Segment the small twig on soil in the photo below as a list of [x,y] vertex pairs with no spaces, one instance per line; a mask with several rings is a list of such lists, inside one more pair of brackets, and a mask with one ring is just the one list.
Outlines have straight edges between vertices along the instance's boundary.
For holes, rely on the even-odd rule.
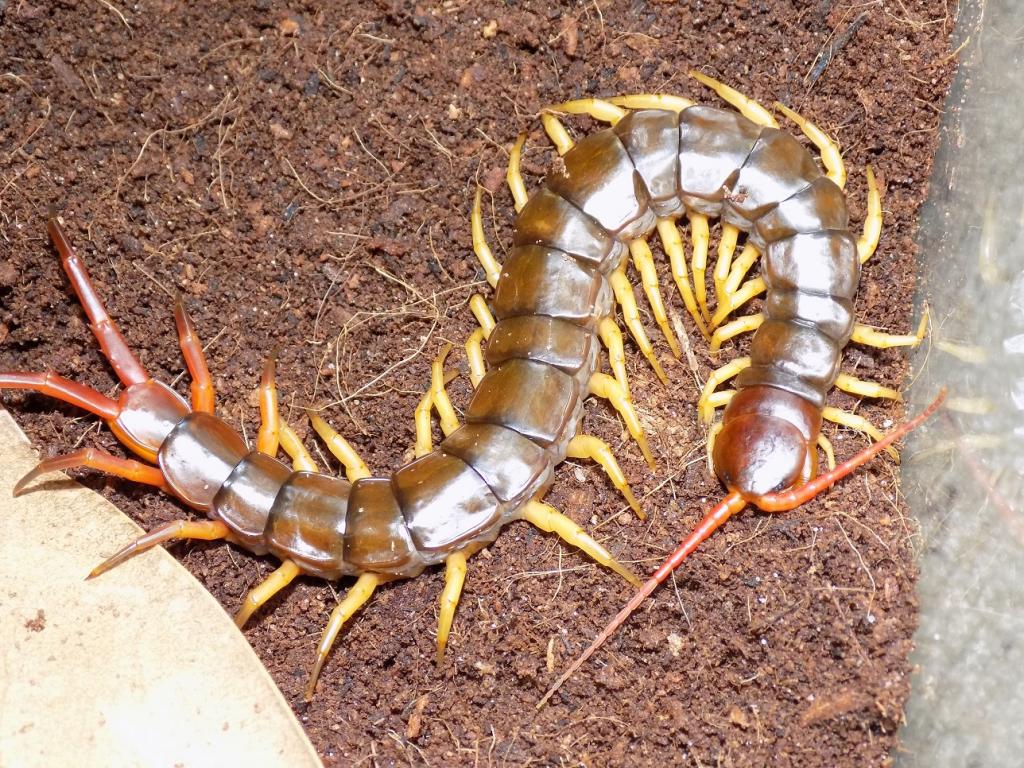
[[866,574],[871,584],[871,591],[870,595],[873,596],[877,590],[876,582],[861,553],[852,541],[844,527],[838,519],[834,518],[835,521],[847,543],[857,557],[861,567]]
[[2,75],[3,77],[12,79],[26,87],[34,91],[30,83],[20,76],[12,72],[7,72]]
[[354,95],[352,91],[343,87],[325,72],[323,68],[317,66],[316,70],[319,74],[321,78],[332,91],[349,95]]
[[18,146],[13,149],[7,156],[6,163],[10,163],[48,122],[52,110],[52,106],[49,98],[45,98],[45,113],[39,123]]
[[868,12],[865,11],[855,18],[845,30],[826,44],[818,54],[807,78],[807,85],[812,86],[839,52],[847,45],[868,17]]
[[132,261],[132,266],[151,281],[173,301],[176,299],[176,295],[162,284],[153,274],[148,271],[137,261]]
[[389,169],[382,160],[379,159],[373,152],[369,150],[357,131],[354,128],[352,132],[360,146],[368,156],[376,162],[384,171],[388,179],[392,178],[393,175]]
[[129,31],[129,33],[133,35],[133,31],[124,15],[114,6],[106,0],[97,0],[97,2],[115,14]]
[[450,166],[450,170],[454,173],[454,164],[452,152],[442,144],[434,132],[430,129],[425,120],[421,116],[421,123],[425,131],[430,138],[432,142],[447,158]]
[[224,42],[216,46],[198,59],[197,63],[201,64],[206,60],[214,55],[221,50],[227,47],[242,44],[246,44],[260,41],[259,37],[243,37]]
[[139,164],[151,141],[159,136],[169,136],[180,135],[200,128],[217,117],[219,113],[222,120],[228,114],[227,106],[233,97],[232,93],[229,89],[222,100],[216,105],[205,116],[190,124],[177,129],[162,128],[152,132],[145,139],[135,159],[125,172],[119,178],[114,190],[115,197],[119,196],[121,187],[124,182]]

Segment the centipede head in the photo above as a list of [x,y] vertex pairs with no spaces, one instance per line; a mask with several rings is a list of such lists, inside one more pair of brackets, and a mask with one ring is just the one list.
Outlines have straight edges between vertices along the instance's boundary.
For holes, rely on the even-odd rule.
[[816,455],[813,447],[820,427],[820,415],[813,405],[795,395],[773,387],[759,386],[743,390],[735,396],[726,411],[722,430],[715,441],[713,459],[716,472],[728,489],[739,493],[747,500],[755,503],[759,497],[787,489],[806,481],[816,474]]

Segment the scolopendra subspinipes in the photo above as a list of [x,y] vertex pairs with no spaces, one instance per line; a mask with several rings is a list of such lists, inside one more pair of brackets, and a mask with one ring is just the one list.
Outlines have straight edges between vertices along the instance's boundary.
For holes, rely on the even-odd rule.
[[[714,346],[741,331],[756,329],[751,366],[735,360],[713,375],[700,403],[705,415],[731,397],[713,390],[733,374],[740,377],[713,454],[716,469],[730,487],[729,507],[808,480],[816,473],[815,446],[822,414],[870,432],[870,425],[822,409],[824,394],[835,381],[861,394],[896,397],[893,391],[838,375],[839,353],[855,329],[850,305],[862,261],[871,255],[881,225],[877,191],[861,242],[851,236],[841,185],[845,175],[836,145],[796,113],[788,113],[821,149],[829,175],[823,175],[811,155],[760,106],[711,79],[700,76],[743,113],[696,106],[675,96],[641,95],[564,103],[553,111],[584,112],[613,125],[574,144],[551,112],[541,118],[563,156],[538,193],[528,199],[518,168],[519,142],[510,162],[509,180],[519,213],[511,256],[499,267],[483,242],[478,195],[473,224],[476,252],[494,289],[494,318],[480,296],[470,301],[481,327],[466,344],[476,391],[461,426],[444,392],[443,352],[434,362],[431,387],[417,410],[417,459],[388,478],[374,478],[350,445],[317,417],[312,424],[346,468],[348,481],[315,472],[310,458],[278,415],[272,359],[261,380],[261,428],[255,452],[214,412],[212,381],[192,324],[181,303],[175,309],[179,340],[193,381],[191,403],[149,376],[122,339],[54,215],[48,230],[103,351],[126,388],[117,401],[53,374],[0,372],[0,387],[36,390],[81,407],[104,419],[118,438],[145,463],[89,449],[44,461],[18,484],[19,491],[42,472],[84,466],[164,488],[211,519],[169,523],[131,543],[92,571],[92,577],[159,543],[181,538],[224,539],[283,560],[281,567],[251,591],[237,617],[239,626],[300,572],[331,579],[353,574],[358,580],[334,611],[321,638],[305,695],[311,699],[320,669],[343,624],[385,581],[416,576],[431,564],[447,563],[436,644],[442,657],[470,556],[517,518],[552,531],[639,586],[637,578],[570,520],[538,500],[551,484],[553,467],[568,455],[598,459],[639,514],[640,510],[606,444],[576,432],[585,395],[606,397],[616,406],[650,464],[654,462],[630,402],[619,328],[611,318],[614,298],[622,306],[625,322],[663,381],[625,274],[629,257],[637,267],[658,323],[672,341],[645,237],[657,228],[689,312]],[[705,288],[709,218],[720,215],[726,226],[713,281],[720,308],[710,315]],[[690,290],[676,218],[686,215],[692,228],[694,291]],[[718,327],[733,311],[768,287],[765,312]],[[863,328],[859,340],[876,344],[913,343],[921,337],[873,336]],[[431,446],[430,414],[437,409],[446,438],[436,451]],[[598,339],[607,346],[614,377],[597,371]],[[742,282],[761,250],[766,250],[764,277]],[[784,440],[789,460],[776,462],[775,441]],[[749,237],[743,252],[730,264],[741,231]],[[294,469],[275,458],[280,446],[291,456]],[[853,471],[848,461],[837,474]]]

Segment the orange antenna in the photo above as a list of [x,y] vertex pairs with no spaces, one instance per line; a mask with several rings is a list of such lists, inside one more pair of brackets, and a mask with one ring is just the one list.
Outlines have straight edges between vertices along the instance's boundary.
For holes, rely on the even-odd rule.
[[[745,507],[746,501],[736,492],[731,492],[707,513],[691,532],[611,621],[597,636],[591,644],[569,667],[550,688],[536,706],[539,711],[556,691],[581,667],[628,618],[637,607],[702,543],[733,515]],[[943,387],[933,402],[915,418],[896,427],[880,439],[834,469],[815,478],[802,486],[775,494],[766,494],[753,502],[763,511],[774,512],[788,511],[808,501],[851,473],[926,420],[940,407],[947,393]]]

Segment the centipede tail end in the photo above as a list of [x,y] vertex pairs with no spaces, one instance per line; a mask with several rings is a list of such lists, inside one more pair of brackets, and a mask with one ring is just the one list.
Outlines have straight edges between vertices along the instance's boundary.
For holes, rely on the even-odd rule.
[[947,394],[944,387],[932,403],[917,416],[893,429],[881,439],[830,471],[825,473],[802,485],[784,492],[765,494],[749,499],[734,490],[708,512],[674,552],[670,555],[630,600],[599,634],[590,645],[565,671],[548,690],[536,706],[539,711],[561,687],[615,632],[657,587],[703,542],[731,517],[750,503],[767,512],[788,511],[807,502],[869,461],[894,442],[919,426],[938,410]]

